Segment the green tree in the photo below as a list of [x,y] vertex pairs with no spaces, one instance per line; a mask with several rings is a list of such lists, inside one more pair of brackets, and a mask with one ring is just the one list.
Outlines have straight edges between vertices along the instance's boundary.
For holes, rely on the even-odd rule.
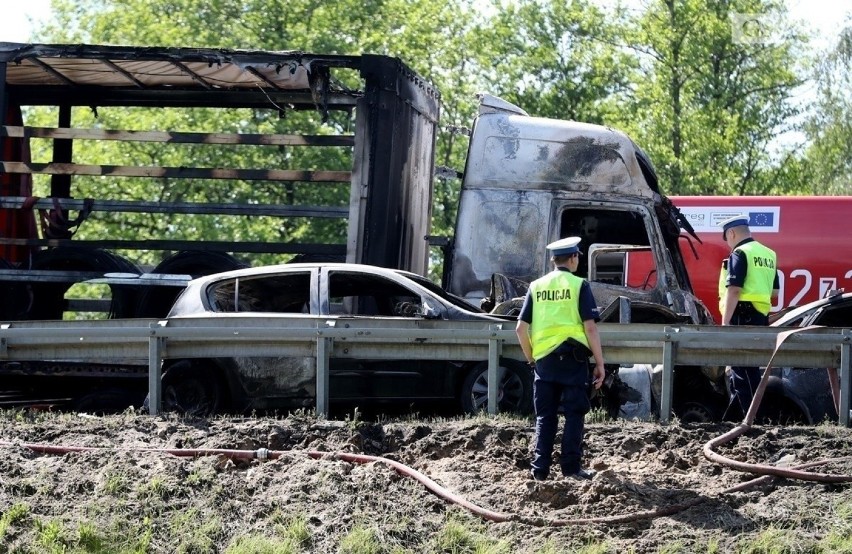
[[481,70],[481,81],[494,93],[522,107],[531,115],[596,123],[605,123],[621,110],[631,90],[637,64],[634,55],[618,46],[618,38],[624,22],[623,14],[608,15],[596,3],[586,0],[520,0],[505,3],[495,0],[492,6],[494,15],[474,31],[478,41],[477,60]]
[[806,121],[803,129],[810,144],[805,152],[804,162],[808,170],[807,192],[811,194],[852,194],[852,25],[848,25],[841,34],[837,43],[830,49],[817,66],[817,96],[814,112]]
[[656,163],[665,190],[672,194],[776,194],[793,185],[777,182],[772,170],[786,154],[778,151],[774,138],[791,128],[797,109],[789,100],[801,80],[797,75],[796,53],[805,47],[803,36],[787,24],[783,3],[773,0],[653,0],[638,20],[629,40],[630,45],[640,54],[644,77],[636,85],[635,103],[622,119],[622,123],[649,152]]

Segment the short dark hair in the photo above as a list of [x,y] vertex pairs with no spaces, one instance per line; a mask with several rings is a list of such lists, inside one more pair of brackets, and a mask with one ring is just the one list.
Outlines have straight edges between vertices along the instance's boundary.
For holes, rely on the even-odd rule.
[[552,261],[557,264],[564,263],[576,256],[579,256],[579,252],[573,252],[575,253],[552,256]]

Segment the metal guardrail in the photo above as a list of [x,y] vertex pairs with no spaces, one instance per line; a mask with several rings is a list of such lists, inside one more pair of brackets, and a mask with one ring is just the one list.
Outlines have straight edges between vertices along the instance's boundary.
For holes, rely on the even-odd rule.
[[[511,322],[491,324],[478,321],[384,320],[365,318],[295,316],[282,317],[245,315],[238,317],[209,317],[162,320],[144,319],[125,320],[20,322],[0,324],[0,360],[118,360],[148,365],[151,414],[158,413],[161,401],[160,378],[163,359],[226,357],[317,357],[317,413],[328,412],[329,358],[369,359],[450,359],[462,361],[487,361],[489,374],[488,413],[497,413],[497,370],[500,357],[524,360]],[[599,330],[607,364],[663,364],[660,420],[668,423],[671,413],[674,366],[765,366],[774,351],[778,334],[787,329],[770,327],[720,327],[716,326],[600,323]],[[774,367],[838,367],[840,378],[840,424],[850,425],[850,349],[852,333],[849,329],[821,328],[790,336],[775,356]]]

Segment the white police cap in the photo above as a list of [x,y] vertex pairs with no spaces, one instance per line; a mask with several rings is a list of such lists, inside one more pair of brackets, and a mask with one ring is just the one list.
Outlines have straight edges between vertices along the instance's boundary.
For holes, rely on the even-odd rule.
[[741,214],[729,218],[722,221],[718,225],[722,227],[723,231],[723,241],[725,237],[726,231],[734,227],[743,226],[748,226],[749,222],[749,218],[748,215]]
[[546,248],[550,251],[552,256],[558,256],[567,255],[580,252],[579,245],[581,238],[575,236],[573,237],[567,237],[548,244]]

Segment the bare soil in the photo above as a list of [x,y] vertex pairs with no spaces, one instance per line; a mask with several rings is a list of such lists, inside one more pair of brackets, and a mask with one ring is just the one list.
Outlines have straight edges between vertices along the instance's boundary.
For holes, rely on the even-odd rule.
[[[300,547],[303,552],[339,552],[353,529],[368,529],[382,549],[415,552],[451,551],[446,542],[448,526],[458,523],[484,543],[505,552],[563,552],[602,542],[610,552],[657,552],[677,546],[683,551],[735,551],[767,529],[793,530],[794,551],[812,551],[831,534],[852,530],[852,491],[851,486],[779,479],[737,493],[723,491],[755,477],[709,461],[702,453],[703,444],[730,429],[733,424],[684,426],[620,421],[587,425],[586,465],[599,471],[591,482],[558,477],[539,483],[529,477],[529,463],[534,435],[531,420],[479,417],[457,420],[362,422],[320,420],[300,414],[282,418],[222,418],[194,420],[127,413],[115,416],[0,412],[0,514],[17,505],[27,506],[29,516],[8,526],[0,541],[0,552],[37,551],[44,522],[59,522],[70,543],[82,522],[94,523],[104,534],[127,533],[129,545],[147,530],[151,534],[146,552],[223,552],[247,536],[280,537],[283,524],[295,517],[305,518],[310,537]],[[798,464],[849,455],[852,431],[831,424],[814,427],[756,427],[735,442],[720,448],[720,453],[745,462]],[[382,462],[350,463],[332,455],[338,452],[386,457],[414,468],[454,494],[486,510],[513,515],[508,522],[493,522],[445,500]],[[255,450],[263,448],[273,451],[273,460],[247,460],[223,455],[180,457],[160,449],[204,449]],[[48,453],[34,450],[25,444],[98,448],[89,451]],[[819,468],[823,473],[852,474],[852,464],[847,460]],[[692,504],[669,515],[653,517],[648,512]],[[624,515],[621,521],[577,522],[577,520]],[[330,453],[315,459],[310,450]]]

